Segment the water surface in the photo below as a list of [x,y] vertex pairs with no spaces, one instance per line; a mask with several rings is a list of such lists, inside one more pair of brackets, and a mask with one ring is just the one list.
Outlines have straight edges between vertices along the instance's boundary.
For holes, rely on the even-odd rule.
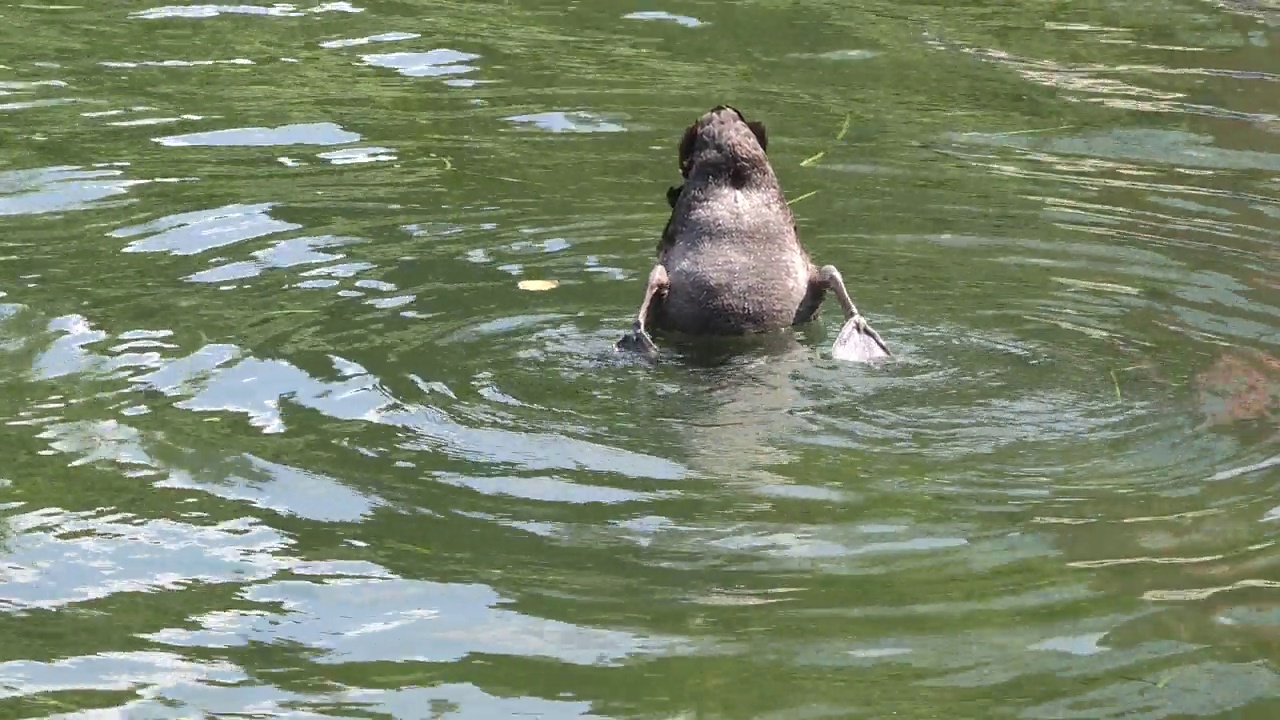
[[[0,16],[0,560],[0,717],[788,718],[1271,719],[1280,709],[1280,469],[1276,442],[1280,337],[1280,13],[1271,2],[909,3],[319,2],[225,5],[130,2],[10,5]],[[612,354],[638,300],[664,218],[680,132],[699,112],[724,101],[769,124],[772,156],[814,259],[840,267],[857,301],[900,356],[882,368],[835,363],[826,350],[840,325],[833,305],[814,326],[715,364],[672,347],[656,366]],[[552,291],[522,291],[520,280],[555,280]]]

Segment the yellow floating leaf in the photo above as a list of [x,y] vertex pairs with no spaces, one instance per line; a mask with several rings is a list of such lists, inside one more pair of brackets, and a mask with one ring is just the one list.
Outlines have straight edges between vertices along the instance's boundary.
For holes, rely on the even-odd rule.
[[527,291],[546,291],[558,287],[558,282],[554,280],[522,280],[518,282],[518,288]]

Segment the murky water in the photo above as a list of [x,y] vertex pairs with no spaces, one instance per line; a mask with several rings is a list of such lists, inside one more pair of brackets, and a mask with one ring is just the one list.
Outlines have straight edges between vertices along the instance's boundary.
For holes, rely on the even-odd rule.
[[[1280,709],[1280,447],[1280,9],[1273,2],[875,3],[365,2],[195,5],[125,2],[0,6],[0,635],[0,717],[791,718],[1274,718]],[[841,267],[858,303],[901,356],[885,368],[838,364],[826,352],[840,321],[833,304],[816,326],[717,365],[673,351],[655,367],[611,353],[639,298],[675,172],[675,142],[697,113],[727,101],[771,126],[771,154],[815,260]],[[556,280],[555,290],[526,292],[519,280]]]

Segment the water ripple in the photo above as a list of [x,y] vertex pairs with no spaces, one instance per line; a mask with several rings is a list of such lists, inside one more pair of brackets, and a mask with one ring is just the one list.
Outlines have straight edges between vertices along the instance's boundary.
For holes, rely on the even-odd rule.
[[[1280,332],[1277,78],[1263,10],[1235,0],[1150,7],[904,5],[890,9],[820,2],[679,8],[454,4],[285,3],[163,4],[10,7],[0,89],[8,164],[0,174],[0,446],[10,449],[0,478],[0,716],[585,717],[925,717],[945,707],[964,717],[1079,718],[1271,717],[1275,701],[1277,466],[1280,363],[1269,348]],[[654,363],[615,353],[666,218],[679,137],[711,88],[770,126],[770,154],[813,258],[840,266],[857,301],[898,351],[894,363],[851,367],[824,352],[842,319],[830,301],[812,326],[723,352],[664,336]]]

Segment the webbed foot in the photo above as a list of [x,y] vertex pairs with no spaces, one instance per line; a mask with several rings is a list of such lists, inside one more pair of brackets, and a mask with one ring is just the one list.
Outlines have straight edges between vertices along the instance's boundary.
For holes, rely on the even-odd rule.
[[615,350],[635,352],[651,357],[658,355],[658,348],[652,339],[640,324],[636,323],[631,332],[624,336],[615,343]]
[[832,354],[835,359],[853,362],[864,362],[887,357],[891,355],[883,340],[861,315],[855,315],[844,323],[832,347]]
[[818,270],[818,280],[824,288],[833,292],[842,306],[846,320],[832,348],[833,357],[840,360],[862,362],[887,357],[892,355],[884,341],[859,312],[849,296],[847,289],[839,272],[834,266],[828,265]]
[[631,332],[616,343],[615,348],[620,351],[635,351],[651,357],[658,355],[658,348],[646,330],[645,325],[651,309],[651,304],[665,296],[669,283],[665,267],[659,264],[653,267],[650,274],[643,299],[635,318]]

